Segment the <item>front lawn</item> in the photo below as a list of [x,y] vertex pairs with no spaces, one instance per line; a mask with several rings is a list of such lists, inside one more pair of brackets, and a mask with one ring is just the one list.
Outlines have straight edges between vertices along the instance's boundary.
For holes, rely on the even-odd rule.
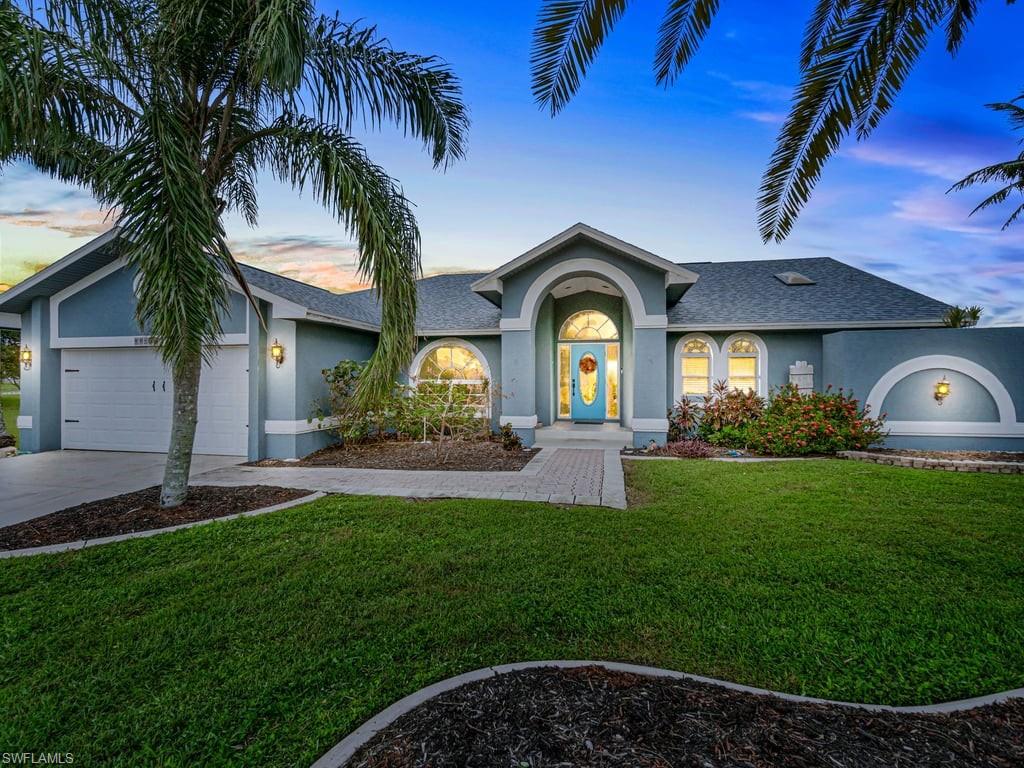
[[630,482],[642,503],[626,511],[490,501],[421,501],[335,496],[292,510],[72,553],[0,562],[0,751],[71,751],[80,764],[306,765],[376,711],[428,683],[481,666],[526,659],[565,658],[612,659],[659,665],[776,689],[840,699],[921,704],[1024,686],[1024,477],[918,471],[839,461],[745,464],[631,461]]
[[0,384],[0,408],[2,408],[4,421],[8,432],[14,437],[16,446],[18,444],[19,434],[16,422],[20,407],[20,393],[10,384]]

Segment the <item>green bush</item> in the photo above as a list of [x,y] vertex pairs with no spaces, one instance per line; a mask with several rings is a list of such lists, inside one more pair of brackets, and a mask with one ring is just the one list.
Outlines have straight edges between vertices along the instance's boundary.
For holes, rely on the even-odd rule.
[[776,456],[791,456],[811,454],[830,454],[838,451],[865,448],[885,438],[883,418],[871,418],[853,396],[840,390],[834,393],[830,387],[823,393],[814,392],[803,395],[792,385],[787,385],[773,394],[762,416],[748,426],[745,435],[749,449]]
[[336,423],[325,428],[347,441],[356,442],[386,438],[431,440],[439,445],[448,440],[472,439],[489,433],[489,424],[485,415],[489,396],[489,385],[486,381],[479,384],[462,384],[428,381],[412,386],[396,383],[390,393],[369,409],[360,408],[354,397],[359,380],[366,367],[364,363],[344,359],[333,368],[321,371],[328,389],[326,401],[316,401],[311,419],[322,419],[328,416],[336,417]]

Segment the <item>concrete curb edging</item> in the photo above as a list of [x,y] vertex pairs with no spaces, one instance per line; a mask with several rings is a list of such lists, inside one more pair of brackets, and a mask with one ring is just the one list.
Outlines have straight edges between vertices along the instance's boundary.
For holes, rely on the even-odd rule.
[[975,708],[1017,698],[1024,698],[1024,688],[968,699],[931,705],[915,706],[896,706],[863,704],[822,699],[778,692],[666,669],[625,663],[581,660],[549,660],[521,662],[482,668],[446,679],[426,687],[407,696],[382,711],[367,721],[317,760],[311,768],[343,768],[355,753],[379,732],[422,703],[463,685],[498,675],[522,670],[549,667],[563,670],[594,665],[610,671],[624,672],[651,677],[670,678],[710,684],[734,691],[763,696],[771,696],[792,702],[830,705],[909,714],[946,714]]
[[0,551],[0,559],[6,559],[43,554],[50,554],[83,549],[126,540],[150,537],[156,535],[238,518],[256,516],[285,509],[314,501],[326,495],[324,492],[318,491],[306,496],[267,507],[215,518],[189,522],[162,528],[140,531],[93,539],[88,539],[16,550],[8,550]]

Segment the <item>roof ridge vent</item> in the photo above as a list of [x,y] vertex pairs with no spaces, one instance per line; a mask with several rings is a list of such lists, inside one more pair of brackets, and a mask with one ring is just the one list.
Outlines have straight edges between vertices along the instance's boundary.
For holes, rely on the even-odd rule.
[[787,285],[812,285],[816,284],[814,280],[801,273],[794,271],[785,271],[787,272],[776,273],[775,277],[783,283]]

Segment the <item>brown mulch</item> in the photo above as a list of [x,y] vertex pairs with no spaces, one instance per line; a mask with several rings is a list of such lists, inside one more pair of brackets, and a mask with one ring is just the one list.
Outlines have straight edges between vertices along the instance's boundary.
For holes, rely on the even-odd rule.
[[439,455],[435,444],[392,440],[371,443],[329,446],[298,461],[264,460],[250,464],[254,466],[296,467],[335,467],[412,470],[472,471],[520,471],[538,452],[526,449],[507,451],[498,442],[480,441],[456,441],[443,444]]
[[352,768],[416,768],[601,766],[611,768],[721,768],[726,766],[808,768],[895,768],[927,766],[985,766],[992,768],[1024,765],[1024,701],[1019,700],[949,715],[896,714],[827,705],[794,703],[771,697],[742,693],[707,684],[610,672],[594,666],[572,670],[540,669],[500,675],[450,691],[417,707],[377,735],[347,764]]
[[213,486],[190,486],[186,503],[171,509],[161,509],[159,505],[160,488],[156,486],[143,490],[83,504],[20,523],[0,528],[0,550],[10,550],[99,538],[127,533],[157,529],[190,522],[222,517],[278,504],[308,495],[313,492],[306,490],[269,486],[221,487]]
[[960,460],[1010,462],[1020,463],[1024,461],[1024,453],[989,451],[937,451],[906,449],[895,449],[871,448],[866,450],[871,453],[922,458],[949,460]]

